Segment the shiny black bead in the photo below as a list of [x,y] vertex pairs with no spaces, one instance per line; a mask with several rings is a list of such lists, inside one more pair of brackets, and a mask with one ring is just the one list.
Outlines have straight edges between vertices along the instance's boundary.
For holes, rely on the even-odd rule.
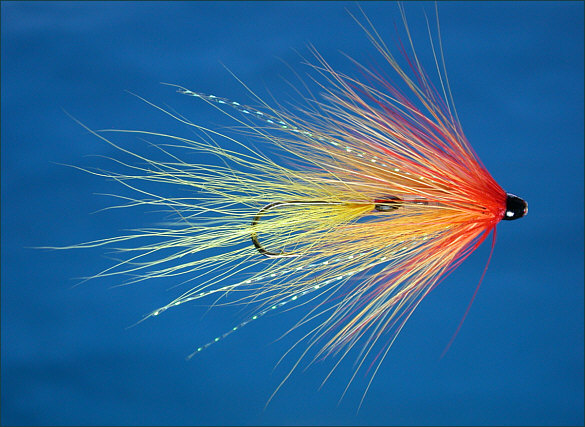
[[502,219],[505,220],[514,220],[522,217],[527,214],[528,210],[527,202],[520,198],[512,194],[508,193],[506,201],[506,210]]

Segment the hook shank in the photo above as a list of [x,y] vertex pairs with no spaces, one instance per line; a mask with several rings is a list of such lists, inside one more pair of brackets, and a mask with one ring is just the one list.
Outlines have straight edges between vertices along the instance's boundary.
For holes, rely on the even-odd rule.
[[[281,201],[273,202],[260,209],[251,222],[251,226],[253,230],[265,213],[280,206],[289,205],[340,205],[345,203],[343,202],[334,202],[317,200],[313,201],[290,200],[288,201]],[[269,258],[276,258],[295,257],[300,255],[298,254],[284,252],[286,251],[273,252],[266,249],[261,245],[258,239],[258,234],[252,230],[251,237],[252,242],[257,250],[263,255]],[[390,196],[383,199],[377,199],[374,201],[375,205],[374,209],[381,212],[385,212],[399,208],[402,201],[398,197]]]

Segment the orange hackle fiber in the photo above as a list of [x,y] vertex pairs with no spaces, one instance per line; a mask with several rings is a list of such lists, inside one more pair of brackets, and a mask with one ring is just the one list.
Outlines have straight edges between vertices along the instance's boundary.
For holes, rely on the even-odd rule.
[[[258,308],[255,315],[195,351],[193,355],[268,311],[304,298],[315,303],[294,327],[307,326],[309,330],[294,346],[306,345],[292,372],[314,347],[312,360],[333,354],[339,358],[333,369],[359,344],[356,374],[368,359],[375,372],[409,317],[429,292],[464,260],[487,238],[509,211],[508,196],[487,171],[465,137],[454,108],[445,71],[441,45],[434,56],[440,91],[432,85],[416,54],[403,13],[411,53],[399,44],[413,76],[403,70],[372,26],[362,26],[372,43],[401,80],[402,90],[377,73],[358,64],[366,83],[333,70],[315,50],[315,71],[323,78],[321,98],[313,98],[294,114],[263,104],[257,108],[179,87],[181,93],[202,99],[246,126],[242,133],[277,147],[278,160],[242,141],[203,127],[157,106],[161,111],[204,134],[200,141],[147,131],[115,131],[162,138],[167,146],[217,156],[221,165],[190,163],[160,147],[168,162],[150,160],[120,147],[96,131],[99,137],[147,165],[141,166],[115,162],[132,172],[121,173],[91,172],[113,178],[148,197],[131,201],[131,205],[165,206],[175,213],[175,220],[152,229],[136,230],[133,234],[81,244],[74,247],[113,245],[131,256],[96,277],[128,273],[132,281],[186,275],[196,285],[150,315],[157,315],[172,306],[216,296],[215,304],[255,303]],[[173,198],[140,189],[140,182],[155,182],[189,189],[190,198]],[[231,146],[224,148],[218,139],[226,139]],[[121,242],[133,243],[120,249]]]

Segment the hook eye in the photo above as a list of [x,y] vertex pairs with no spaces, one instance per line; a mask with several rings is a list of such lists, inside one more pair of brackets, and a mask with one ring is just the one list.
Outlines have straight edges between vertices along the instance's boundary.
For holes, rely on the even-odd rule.
[[394,196],[390,196],[383,199],[374,199],[375,206],[375,210],[382,212],[386,212],[400,208],[402,200],[398,197]]

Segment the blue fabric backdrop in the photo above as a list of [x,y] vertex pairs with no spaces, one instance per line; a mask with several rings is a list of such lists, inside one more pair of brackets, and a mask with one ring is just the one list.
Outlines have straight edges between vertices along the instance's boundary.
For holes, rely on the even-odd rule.
[[[151,310],[173,299],[181,290],[172,279],[118,288],[119,278],[91,281],[77,287],[75,278],[93,274],[113,264],[102,248],[83,251],[43,251],[30,248],[45,245],[65,245],[110,236],[160,220],[157,214],[130,209],[93,213],[116,202],[95,194],[121,192],[119,185],[59,164],[106,168],[107,160],[89,155],[117,157],[115,150],[78,126],[64,110],[94,129],[127,128],[180,132],[180,126],[125,91],[136,93],[157,104],[170,106],[198,123],[221,128],[231,123],[204,103],[180,95],[158,82],[169,82],[241,101],[250,100],[245,88],[225,70],[224,64],[259,95],[285,103],[294,98],[287,81],[296,81],[291,69],[303,76],[308,70],[298,55],[306,56],[311,42],[336,69],[351,74],[356,70],[340,50],[367,65],[382,62],[346,9],[359,14],[354,2],[62,2],[2,2],[1,9],[1,268],[1,421],[3,425],[92,424],[373,424],[583,425],[583,366],[583,2],[506,2],[438,3],[444,50],[455,102],[467,137],[499,184],[529,201],[530,215],[519,221],[501,224],[492,263],[470,313],[450,351],[441,360],[440,355],[463,314],[485,265],[490,245],[483,246],[420,305],[380,369],[359,412],[357,407],[368,379],[361,374],[339,405],[338,401],[354,369],[344,364],[320,391],[318,387],[335,362],[328,359],[293,375],[268,406],[263,406],[294,361],[289,359],[272,371],[280,357],[294,342],[291,337],[277,340],[304,313],[302,308],[262,319],[187,362],[184,357],[197,346],[242,320],[243,313],[236,308],[211,311],[188,304],[128,329]],[[406,3],[406,10],[421,58],[432,69],[424,12],[433,19],[434,4]],[[368,2],[361,4],[390,46],[394,46],[395,26],[401,27],[397,4]],[[135,139],[137,150],[149,149]]]

